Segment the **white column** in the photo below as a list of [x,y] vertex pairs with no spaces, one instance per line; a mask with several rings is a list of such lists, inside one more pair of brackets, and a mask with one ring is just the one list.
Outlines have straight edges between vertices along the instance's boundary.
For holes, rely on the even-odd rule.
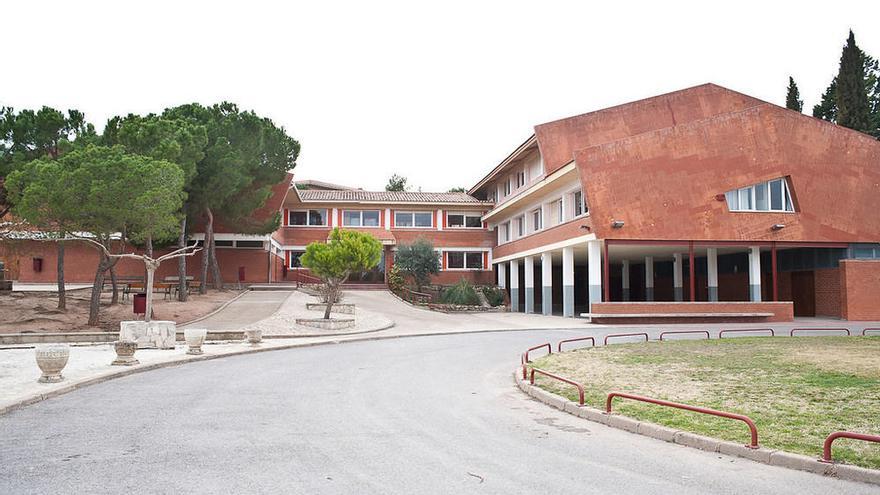
[[649,256],[645,256],[645,289],[646,287],[645,299],[649,302],[654,300],[654,268],[653,257]]
[[528,256],[524,258],[524,268],[525,298],[524,311],[529,314],[534,313],[534,256]]
[[718,279],[717,256],[717,248],[707,248],[708,295],[708,300],[712,302],[718,301]]
[[518,312],[519,310],[519,260],[510,260],[510,289],[511,311]]
[[751,301],[756,302],[761,302],[761,282],[760,247],[756,246],[751,246],[749,254],[749,269],[750,297]]
[[679,302],[683,301],[683,270],[682,253],[674,253],[673,274],[674,296],[675,301]]
[[562,218],[562,221],[565,222],[569,218],[568,209],[569,205],[571,202],[569,199],[569,195],[566,193],[561,196],[561,202],[560,206]]
[[630,264],[629,260],[622,260],[622,295],[623,301],[630,301]]
[[568,317],[574,317],[574,250],[573,246],[563,248],[562,255],[563,309],[563,316]]
[[495,266],[497,266],[498,281],[498,286],[503,289],[506,289],[506,271],[507,265],[504,263],[499,263]]
[[340,226],[338,220],[338,209],[333,207],[332,211],[332,215],[329,224],[333,227],[338,227]]
[[443,229],[443,210],[438,208],[437,213],[437,230],[442,231]]
[[596,240],[592,240],[587,242],[588,252],[588,271],[590,312],[592,313],[592,304],[598,302],[602,302],[602,292],[601,249],[600,241]]
[[552,315],[552,253],[548,251],[541,254],[542,272],[542,314],[547,315]]
[[384,223],[385,223],[384,227],[387,231],[391,229],[391,210],[390,208],[386,208],[385,213]]

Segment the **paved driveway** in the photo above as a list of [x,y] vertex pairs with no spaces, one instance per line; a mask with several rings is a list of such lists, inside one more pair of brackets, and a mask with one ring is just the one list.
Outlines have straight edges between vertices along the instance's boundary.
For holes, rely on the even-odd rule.
[[300,493],[405,494],[462,493],[743,494],[766,493],[782,494],[879,493],[880,489],[704,452],[623,432],[572,417],[526,398],[514,386],[511,375],[519,351],[536,339],[557,340],[574,331],[544,331],[531,335],[522,332],[410,338],[294,349],[202,362],[127,377],[77,391],[0,417],[0,493]]
[[292,293],[291,291],[249,291],[232,302],[219,312],[203,320],[180,327],[203,328],[210,330],[237,330],[263,319],[271,316]]

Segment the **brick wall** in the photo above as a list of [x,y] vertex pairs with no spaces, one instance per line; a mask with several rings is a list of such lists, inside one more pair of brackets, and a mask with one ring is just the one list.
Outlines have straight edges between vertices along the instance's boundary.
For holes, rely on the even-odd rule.
[[880,261],[866,260],[841,260],[840,265],[840,299],[841,317],[848,320],[880,320]]
[[642,318],[628,319],[624,318],[596,319],[604,323],[687,323],[710,322],[785,322],[793,320],[793,306],[791,302],[721,302],[715,303],[705,302],[608,302],[606,303],[593,303],[591,311],[595,313],[616,314],[685,313],[774,313],[772,317],[748,317],[712,318],[706,319],[695,317],[653,319],[649,318]]
[[824,316],[841,317],[841,296],[840,273],[838,268],[831,269],[818,269],[814,271],[816,316]]

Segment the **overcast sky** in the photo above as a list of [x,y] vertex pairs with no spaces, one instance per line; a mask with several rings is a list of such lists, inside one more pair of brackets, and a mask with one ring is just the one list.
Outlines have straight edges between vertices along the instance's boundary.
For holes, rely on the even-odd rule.
[[169,106],[194,101],[208,105],[226,99],[273,119],[303,144],[295,176],[381,190],[393,172],[408,177],[410,184],[426,191],[443,191],[456,186],[470,187],[530,135],[537,124],[710,81],[783,106],[788,75],[796,77],[808,114],[837,70],[840,52],[851,27],[862,50],[880,58],[880,9],[875,2],[829,1],[821,10],[806,2],[691,2],[645,2],[644,6],[587,2],[445,1],[432,4],[414,1],[208,2],[48,2],[5,1],[0,8],[0,23],[7,48],[0,74],[0,103],[17,109],[43,106],[81,109],[100,130],[111,115],[158,112]]

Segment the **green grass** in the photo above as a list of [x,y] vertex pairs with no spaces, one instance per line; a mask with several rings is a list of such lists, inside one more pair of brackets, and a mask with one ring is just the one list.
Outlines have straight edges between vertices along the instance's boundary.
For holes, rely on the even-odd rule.
[[[607,392],[615,390],[744,414],[756,421],[761,446],[819,457],[825,436],[834,431],[843,430],[880,434],[880,337],[795,337],[791,338],[743,338],[703,341],[672,341],[614,345],[550,355],[535,361],[534,366],[578,381],[585,385],[587,404],[603,409]],[[748,431],[744,423],[623,399],[614,399],[614,411],[641,420],[728,440],[747,443]],[[834,460],[880,469],[880,444],[840,439],[834,442]],[[573,387],[538,376],[535,382],[543,388],[576,401],[577,395]]]

